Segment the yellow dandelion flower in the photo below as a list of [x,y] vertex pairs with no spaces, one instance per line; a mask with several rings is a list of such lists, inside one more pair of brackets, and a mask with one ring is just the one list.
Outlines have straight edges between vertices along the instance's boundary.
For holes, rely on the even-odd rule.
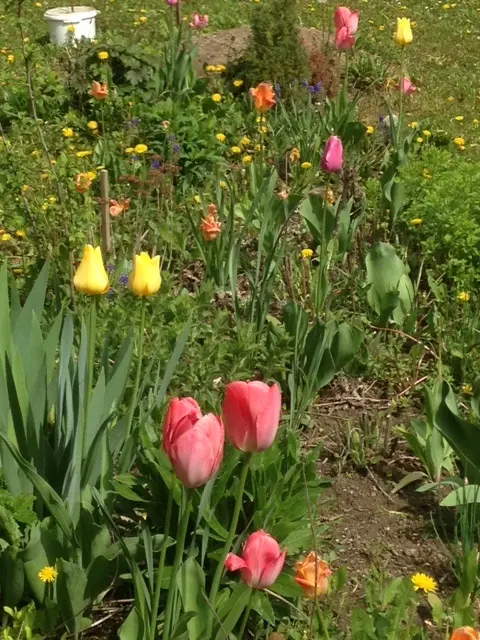
[[28,185],[23,185],[21,190],[22,190],[23,193],[29,192],[28,191],[32,188]]
[[104,61],[108,60],[109,56],[109,53],[106,51],[100,51],[98,54],[98,56],[99,60]]
[[455,137],[453,141],[456,146],[463,147],[465,144],[465,139],[462,137]]
[[98,129],[98,123],[95,121],[89,121],[87,124],[88,129],[94,131]]
[[425,574],[421,573],[417,573],[411,576],[411,581],[413,585],[415,591],[421,590],[427,593],[435,592],[437,589],[437,582],[431,577]]
[[446,3],[442,5],[442,9],[446,10],[450,9],[450,4]]
[[197,204],[201,204],[202,200],[200,196],[199,195],[195,195],[193,199],[194,199],[194,200]]
[[216,66],[214,65],[208,65],[205,67],[205,71],[210,73],[214,73],[216,70]]
[[380,31],[384,31],[385,28],[384,25],[380,25],[379,27],[378,25],[378,30]]
[[20,238],[24,238],[25,236],[26,235],[24,230],[17,230],[15,233],[16,237]]
[[148,146],[142,143],[141,144],[137,144],[134,149],[134,152],[137,154],[143,154],[147,152],[148,150]]
[[264,145],[259,144],[255,144],[254,149],[255,152],[262,152],[264,149],[265,148]]
[[429,139],[432,135],[431,131],[427,130],[424,130],[422,133],[424,137],[428,139],[428,137]]
[[133,154],[135,151],[136,150],[132,147],[128,147],[125,149],[125,153],[128,154]]
[[312,163],[305,161],[300,165],[301,167],[301,169],[307,170],[311,168],[312,167]]
[[471,396],[473,391],[472,385],[467,383],[466,383],[461,386],[461,391],[464,395],[469,396]]
[[267,134],[268,132],[268,127],[263,125],[258,128],[258,131],[263,134]]
[[235,79],[233,82],[234,87],[238,88],[242,86],[243,86],[244,82],[243,80],[239,79]]
[[84,158],[89,156],[92,155],[92,151],[86,150],[81,150],[83,151],[79,151],[76,153],[76,157],[80,158]]
[[413,226],[419,226],[423,223],[423,219],[418,217],[416,218],[411,219],[410,224]]
[[266,120],[265,116],[257,116],[256,121],[257,124],[266,122]]
[[7,62],[9,63],[13,63],[15,60],[15,56],[13,54],[9,54],[7,57]]
[[4,233],[0,235],[0,240],[3,242],[7,242],[11,240],[11,234],[7,233]]
[[55,568],[50,566],[46,566],[37,574],[38,578],[44,583],[50,583],[54,582],[57,577],[58,573]]
[[244,136],[245,137],[242,137],[240,141],[240,145],[246,146],[250,144],[250,139],[248,137]]
[[300,257],[304,260],[309,260],[313,255],[313,250],[309,248],[303,248],[300,253]]
[[424,168],[422,172],[422,176],[427,179],[431,179],[432,177],[432,176],[427,168]]
[[31,153],[31,156],[34,157],[39,157],[40,155],[40,151],[38,149],[34,149]]
[[464,116],[460,115],[456,115],[458,116],[455,116],[455,120],[458,122],[462,122],[464,120]]
[[374,127],[370,125],[368,125],[365,132],[368,137],[374,133]]
[[49,204],[54,204],[58,201],[57,200],[56,196],[52,195],[50,195],[49,197],[48,195],[48,200]]
[[455,101],[455,97],[451,96],[450,95],[447,99],[447,101],[452,103],[453,102]]
[[424,141],[422,137],[417,137],[416,140],[416,142],[420,144],[424,142],[422,141]]
[[95,171],[88,171],[87,174],[89,180],[92,181],[95,179],[96,179],[97,175]]
[[410,122],[407,126],[410,128],[414,129],[418,127],[418,123],[417,121],[414,121]]
[[465,291],[461,291],[457,296],[458,300],[461,302],[467,302],[470,300],[470,296],[469,292]]
[[74,133],[72,129],[73,128],[66,127],[62,129],[62,133],[65,138],[69,138],[73,137]]
[[252,161],[252,156],[250,155],[246,155],[242,157],[242,163],[245,164],[250,164]]
[[215,70],[217,73],[221,73],[226,71],[226,67],[222,64],[220,64],[215,66]]
[[222,96],[218,93],[216,93],[211,96],[212,101],[216,103],[220,103],[222,99]]
[[147,17],[145,16],[140,16],[139,18],[139,22],[143,23],[147,22]]
[[216,137],[217,141],[224,143],[226,139],[226,136],[222,133],[217,133],[215,137]]
[[241,148],[237,146],[233,146],[230,148],[230,152],[235,155],[237,155],[241,153]]

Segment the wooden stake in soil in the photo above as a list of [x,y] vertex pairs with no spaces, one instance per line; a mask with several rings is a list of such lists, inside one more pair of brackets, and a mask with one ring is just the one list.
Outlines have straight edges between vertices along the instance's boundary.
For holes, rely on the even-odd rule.
[[105,255],[111,251],[110,217],[109,208],[109,185],[108,170],[104,169],[100,171],[101,211],[101,237],[102,251]]

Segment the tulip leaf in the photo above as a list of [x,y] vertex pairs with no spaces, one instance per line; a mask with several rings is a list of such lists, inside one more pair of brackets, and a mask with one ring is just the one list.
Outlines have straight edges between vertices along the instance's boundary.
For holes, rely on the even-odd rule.
[[456,489],[451,492],[441,501],[440,506],[449,507],[456,507],[468,504],[480,504],[480,485],[469,485],[456,488]]
[[176,578],[177,585],[179,590],[185,612],[196,614],[187,622],[188,636],[189,640],[200,640],[204,633],[205,621],[207,616],[208,608],[206,601],[203,595],[205,588],[205,574],[200,566],[193,557],[189,557],[181,566]]
[[248,604],[251,596],[251,590],[247,585],[240,583],[233,591],[229,598],[218,612],[221,622],[221,626],[215,637],[215,640],[227,640],[228,637],[237,623]]
[[119,640],[144,640],[145,636],[145,626],[140,612],[136,606],[130,610],[130,612],[118,631]]

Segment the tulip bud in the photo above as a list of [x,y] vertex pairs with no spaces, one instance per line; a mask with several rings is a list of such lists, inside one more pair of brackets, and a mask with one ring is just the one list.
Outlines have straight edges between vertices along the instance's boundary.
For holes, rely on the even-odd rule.
[[76,271],[73,279],[73,283],[76,289],[83,293],[91,295],[100,295],[106,293],[109,288],[109,281],[104,266],[100,247],[94,247],[88,243],[84,249],[84,253],[80,264]]
[[321,160],[321,168],[325,171],[331,173],[337,173],[342,169],[343,163],[343,148],[341,139],[336,136],[330,136],[327,141],[325,146]]
[[328,579],[332,572],[329,568],[327,563],[319,558],[315,552],[311,551],[303,561],[297,562],[295,566],[296,570],[294,578],[295,582],[301,586],[307,599],[325,595],[328,590]]
[[270,387],[261,381],[245,382],[237,381],[227,385],[226,392],[222,407],[226,433],[233,446],[244,452],[260,452],[266,450],[273,443],[279,425],[281,406],[281,395],[279,387],[275,384]]
[[161,278],[159,266],[160,255],[152,258],[146,252],[142,252],[135,256],[133,270],[129,277],[129,287],[131,292],[137,296],[148,296],[156,294],[159,290],[161,285]]
[[454,630],[449,640],[480,640],[480,633],[473,628],[469,626],[464,626]]
[[351,10],[345,7],[337,7],[335,10],[334,19],[334,23],[337,30],[346,27],[350,35],[354,35],[358,29],[359,17],[359,12],[357,11],[352,12]]
[[404,46],[410,44],[413,40],[413,35],[412,33],[410,19],[406,18],[397,18],[397,29],[394,38],[394,42],[399,46]]
[[399,85],[398,84],[398,88],[402,94],[407,95],[412,95],[416,90],[416,88],[408,77],[403,77]]
[[224,428],[220,418],[212,414],[202,415],[200,408],[193,398],[173,398],[170,403],[164,420],[163,431],[163,447],[170,460],[176,474],[186,488],[195,488],[206,484],[217,472],[223,457],[224,435]]
[[242,581],[247,585],[253,588],[265,589],[272,585],[278,577],[283,567],[286,554],[286,550],[281,551],[277,541],[263,530],[259,530],[248,537],[243,547],[241,557],[231,553],[228,554],[224,564],[227,571],[233,571],[240,570]]

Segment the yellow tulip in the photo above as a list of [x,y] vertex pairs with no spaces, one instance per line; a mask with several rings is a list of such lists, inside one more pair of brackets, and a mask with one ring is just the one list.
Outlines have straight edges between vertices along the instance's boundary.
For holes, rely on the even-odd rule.
[[399,46],[404,46],[410,44],[413,40],[413,38],[410,19],[406,18],[397,18],[397,29],[394,38],[395,43]]
[[74,276],[73,282],[76,289],[83,293],[91,295],[100,295],[106,293],[109,288],[109,281],[104,266],[100,247],[94,247],[88,243],[85,247],[82,260]]
[[129,287],[132,293],[137,296],[148,296],[156,294],[159,290],[161,285],[161,278],[159,265],[160,257],[158,255],[152,258],[146,252],[142,252],[138,255],[135,255],[133,269],[129,277]]

